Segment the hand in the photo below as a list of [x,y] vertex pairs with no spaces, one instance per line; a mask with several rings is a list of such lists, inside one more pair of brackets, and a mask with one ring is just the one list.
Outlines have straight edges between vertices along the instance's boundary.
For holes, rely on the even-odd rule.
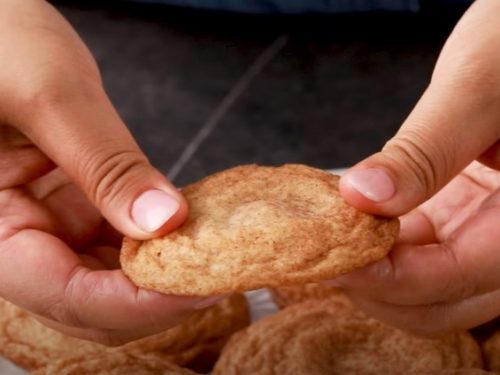
[[133,238],[144,239],[163,234],[178,226],[186,217],[187,207],[182,195],[157,171],[150,165],[115,111],[103,89],[97,66],[88,50],[69,25],[49,4],[42,0],[1,0],[0,6],[0,296],[34,313],[47,324],[69,334],[110,344],[118,344],[162,330],[178,322],[193,309],[211,303],[212,299],[167,296],[139,289],[132,284],[119,269],[118,258],[121,232]]
[[[394,138],[388,142],[381,152],[359,163],[342,178],[340,183],[341,193],[350,204],[364,211],[390,216],[403,215],[401,235],[398,243],[385,260],[336,280],[369,313],[382,320],[405,329],[421,333],[428,333],[467,328],[483,323],[500,314],[500,237],[498,229],[500,222],[500,120],[500,30],[494,15],[500,13],[500,3],[495,0],[477,0],[456,27],[443,49],[433,74],[432,81],[413,111]],[[480,167],[476,161],[466,168],[475,158],[492,168]]]

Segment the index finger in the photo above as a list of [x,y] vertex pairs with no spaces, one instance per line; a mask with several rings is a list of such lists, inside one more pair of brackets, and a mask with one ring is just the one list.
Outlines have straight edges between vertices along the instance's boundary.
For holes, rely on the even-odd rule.
[[138,288],[119,270],[94,270],[84,267],[80,259],[65,243],[49,234],[33,229],[25,229],[0,242],[0,295],[10,301],[39,315],[62,323],[69,326],[116,330],[124,330],[141,329],[147,332],[159,331],[175,324],[188,312],[205,299],[194,297],[168,296]]
[[374,264],[341,277],[335,280],[342,287],[375,300],[393,304],[414,306],[459,300],[471,296],[492,291],[500,288],[500,253],[498,247],[500,236],[497,223],[500,219],[500,191],[497,191],[482,207],[478,212],[467,220],[448,238],[444,242],[424,245],[398,244],[385,259]]

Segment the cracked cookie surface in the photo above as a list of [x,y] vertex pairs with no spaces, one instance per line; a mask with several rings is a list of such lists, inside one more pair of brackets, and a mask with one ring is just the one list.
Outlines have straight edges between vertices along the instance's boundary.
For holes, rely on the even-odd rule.
[[234,335],[224,349],[215,367],[214,375],[233,375],[258,374],[262,375],[295,374],[323,375],[386,374],[432,373],[437,370],[482,367],[481,354],[478,345],[469,333],[465,332],[450,334],[434,339],[417,338],[367,317],[359,310],[353,306],[345,296],[339,295],[328,299],[308,301],[290,306],[272,316],[263,319]]
[[286,165],[279,167],[248,165],[233,168],[213,175],[182,189],[190,208],[189,216],[181,227],[163,237],[145,241],[124,240],[121,255],[122,269],[135,284],[144,288],[169,294],[186,295],[210,295],[284,285],[304,284],[334,277],[383,258],[391,248],[399,230],[399,220],[381,218],[358,211],[345,203],[338,190],[338,177],[317,169],[301,165]]

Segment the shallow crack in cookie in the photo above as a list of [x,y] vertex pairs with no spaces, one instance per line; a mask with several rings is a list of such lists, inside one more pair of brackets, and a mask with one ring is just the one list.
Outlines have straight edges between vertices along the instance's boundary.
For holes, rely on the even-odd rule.
[[267,167],[249,165],[234,168],[215,174],[187,187],[183,191],[190,208],[188,219],[181,227],[163,237],[145,241],[124,240],[121,255],[122,269],[137,286],[169,294],[186,295],[211,295],[269,287],[309,283],[332,278],[383,258],[391,249],[399,230],[399,220],[381,218],[358,211],[345,203],[338,190],[338,177],[317,169],[301,165],[286,165],[279,167]]

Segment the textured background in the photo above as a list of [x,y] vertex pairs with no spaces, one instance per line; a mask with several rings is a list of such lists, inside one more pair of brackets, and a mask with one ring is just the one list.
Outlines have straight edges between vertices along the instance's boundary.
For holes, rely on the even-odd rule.
[[288,162],[302,162],[326,169],[349,165],[378,150],[400,125],[428,83],[440,47],[464,8],[427,6],[419,13],[285,16],[252,16],[121,2],[57,1],[56,5],[75,27],[94,53],[101,68],[107,90],[118,110],[155,166],[172,176],[177,184],[183,185],[215,171],[242,163],[278,164]]

